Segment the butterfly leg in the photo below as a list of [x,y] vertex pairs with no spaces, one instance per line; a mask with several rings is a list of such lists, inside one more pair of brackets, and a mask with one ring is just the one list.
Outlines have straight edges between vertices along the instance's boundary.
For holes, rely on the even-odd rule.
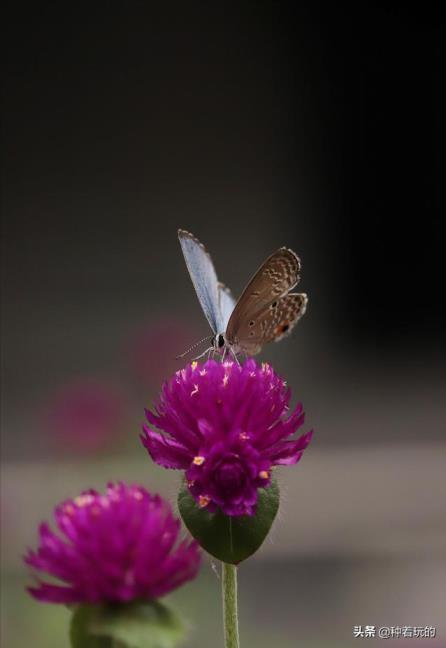
[[195,361],[201,358],[209,352],[210,353],[213,349],[213,347],[210,347],[207,349],[201,354],[192,360]]
[[237,355],[231,347],[229,347],[230,352],[232,355],[237,364],[240,365],[240,363],[238,359]]

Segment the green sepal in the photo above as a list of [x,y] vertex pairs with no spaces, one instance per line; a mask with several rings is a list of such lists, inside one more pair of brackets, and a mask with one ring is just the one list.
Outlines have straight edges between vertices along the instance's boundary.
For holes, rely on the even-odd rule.
[[178,617],[171,609],[157,601],[136,601],[131,603],[125,604],[80,605],[74,610],[71,622],[70,631],[71,648],[174,648],[184,637],[184,626]]
[[238,564],[256,552],[264,541],[272,525],[278,511],[280,495],[277,481],[273,479],[269,487],[258,491],[258,497],[257,510],[255,516],[228,516],[219,511],[210,514],[205,508],[200,509],[188,489],[186,484],[183,485],[178,496],[178,508],[184,523],[192,535],[209,554],[221,561],[232,564]]

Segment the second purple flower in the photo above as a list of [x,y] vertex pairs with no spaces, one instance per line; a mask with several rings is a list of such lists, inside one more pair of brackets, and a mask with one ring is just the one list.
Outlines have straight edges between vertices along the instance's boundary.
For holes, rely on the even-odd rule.
[[160,431],[155,431],[145,424],[142,441],[153,460],[164,467],[185,470],[188,487],[198,506],[212,512],[220,508],[223,513],[232,516],[255,514],[259,488],[269,487],[272,469],[275,465],[288,465],[297,463],[311,439],[312,431],[290,441],[290,438],[304,423],[303,407],[299,403],[293,411],[289,412],[290,391],[286,384],[267,363],[259,366],[252,358],[242,365],[232,362],[216,362],[211,360],[203,364],[193,362],[165,383],[155,411],[146,410],[147,421]]
[[[180,521],[173,516],[170,505],[158,495],[152,495],[140,485],[109,484],[104,495],[92,489],[62,503],[55,510],[55,517],[59,533],[52,531],[46,522],[40,525],[40,543],[37,551],[29,550],[24,561],[37,572],[46,573],[51,579],[44,581],[38,580],[37,586],[28,589],[37,600],[53,603],[77,604],[126,603],[137,600],[150,600],[160,597],[196,576],[200,565],[200,554],[197,544],[188,540],[178,541]],[[54,578],[62,582],[53,582]]]

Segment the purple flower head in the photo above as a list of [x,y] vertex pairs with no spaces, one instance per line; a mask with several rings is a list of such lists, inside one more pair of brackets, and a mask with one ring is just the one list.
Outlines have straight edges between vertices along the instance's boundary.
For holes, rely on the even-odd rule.
[[55,518],[61,535],[55,534],[45,522],[40,527],[40,545],[36,553],[30,550],[25,557],[25,562],[30,566],[62,581],[64,585],[42,582],[27,589],[36,599],[47,602],[65,603],[127,602],[136,599],[152,599],[163,595],[196,576],[200,563],[200,552],[196,541],[186,541],[176,544],[181,522],[173,517],[170,505],[159,496],[148,493],[142,486],[120,484],[109,484],[104,495],[94,490],[84,491],[80,496],[62,503],[55,510]]
[[256,512],[257,490],[270,484],[272,467],[276,465],[288,465],[297,463],[311,439],[311,431],[295,440],[288,440],[305,421],[301,403],[289,414],[290,389],[268,364],[257,365],[251,358],[242,365],[232,362],[216,362],[212,360],[200,365],[196,361],[175,374],[164,386],[155,413],[146,410],[147,420],[162,432],[157,432],[144,425],[142,441],[154,461],[167,468],[185,469],[188,488],[199,506],[212,512],[220,508],[227,516],[252,515]]

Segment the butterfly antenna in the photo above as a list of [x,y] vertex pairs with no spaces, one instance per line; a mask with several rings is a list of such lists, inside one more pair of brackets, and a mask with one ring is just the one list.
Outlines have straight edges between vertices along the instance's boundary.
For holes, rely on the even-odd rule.
[[179,359],[184,357],[188,354],[195,348],[204,342],[209,340],[209,336],[206,336],[206,337],[202,339],[193,345],[191,347],[181,354],[177,356],[176,355],[176,359]]

